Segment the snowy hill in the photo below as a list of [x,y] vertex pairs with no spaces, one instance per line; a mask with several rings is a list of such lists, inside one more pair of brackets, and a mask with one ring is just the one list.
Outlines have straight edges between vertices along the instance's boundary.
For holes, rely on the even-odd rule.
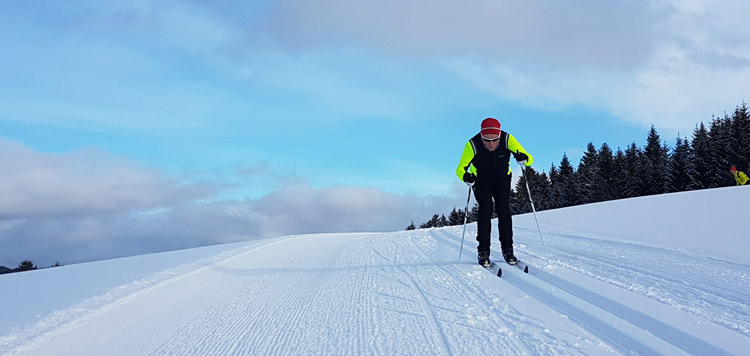
[[[746,355],[750,340],[750,221],[747,217],[750,187],[735,187],[624,200],[538,213],[548,249],[545,253],[532,214],[514,217],[517,256],[532,267],[529,274],[504,264],[501,279],[475,264],[475,224],[468,225],[462,261],[457,261],[462,227],[379,233],[325,234],[294,236],[88,263],[0,276],[0,355],[475,355],[479,354],[536,355]],[[493,242],[493,258],[499,258],[498,244]]]

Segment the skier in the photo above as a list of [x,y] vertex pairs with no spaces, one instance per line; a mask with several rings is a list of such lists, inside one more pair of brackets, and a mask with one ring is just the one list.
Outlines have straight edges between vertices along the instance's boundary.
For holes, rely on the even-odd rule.
[[738,171],[736,167],[732,166],[730,169],[730,172],[734,177],[736,181],[738,186],[740,185],[744,185],[748,182],[749,178],[748,177],[744,172],[740,171]]
[[456,173],[459,178],[473,189],[475,197],[479,206],[477,223],[478,261],[480,265],[486,266],[490,265],[491,221],[493,206],[493,200],[498,219],[499,238],[503,257],[507,263],[514,264],[518,261],[513,252],[513,241],[512,220],[510,210],[510,194],[511,178],[510,159],[511,153],[517,161],[527,166],[531,166],[533,160],[531,156],[511,134],[501,130],[501,124],[494,118],[487,118],[482,121],[480,132],[470,139],[465,145]]

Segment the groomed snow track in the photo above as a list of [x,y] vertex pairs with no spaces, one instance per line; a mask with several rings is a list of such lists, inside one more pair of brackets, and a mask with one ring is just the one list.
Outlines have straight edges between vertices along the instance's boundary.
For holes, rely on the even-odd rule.
[[[748,286],[737,281],[749,277],[748,267],[681,255],[677,252],[574,236],[548,234],[549,255],[544,254],[535,231],[516,229],[516,254],[533,267],[530,273],[500,263],[504,275],[500,279],[475,263],[475,244],[466,243],[463,261],[457,261],[461,229],[454,227],[385,233],[327,234],[288,237],[254,242],[218,256],[183,265],[60,310],[33,323],[0,334],[0,355],[243,355],[409,355],[420,354],[457,355],[494,354],[521,355],[630,355],[742,354],[741,345],[750,345],[750,307],[747,302]],[[647,256],[643,263],[634,264],[628,256]],[[690,261],[690,268],[679,267],[679,261]],[[467,237],[476,233],[470,224]]]

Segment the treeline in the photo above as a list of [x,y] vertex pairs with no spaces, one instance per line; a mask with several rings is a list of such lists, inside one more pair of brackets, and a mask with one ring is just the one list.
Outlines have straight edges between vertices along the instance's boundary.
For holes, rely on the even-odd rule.
[[[676,137],[674,149],[663,143],[653,124],[649,131],[644,148],[632,143],[623,150],[619,146],[615,152],[606,142],[597,148],[591,141],[586,150],[576,169],[564,153],[559,166],[551,165],[549,174],[527,167],[511,193],[511,212],[517,214],[532,212],[526,186],[527,180],[537,211],[619,199],[667,193],[730,186],[737,184],[728,170],[732,165],[745,172],[750,171],[750,113],[745,102],[731,114],[726,114],[722,117],[714,117],[708,126],[702,122],[695,127],[691,137]],[[420,225],[419,228],[450,226],[463,224],[464,212],[455,208],[448,216],[435,214],[432,219]],[[470,222],[476,220],[476,203],[466,219]],[[416,228],[413,222],[406,230]]]
[[[17,267],[12,269],[4,266],[0,266],[0,274],[12,273],[19,272],[34,270],[39,269],[31,260],[23,260]],[[46,268],[58,267],[62,265],[57,261],[55,264]]]
[[[463,209],[457,209],[454,207],[447,218],[444,214],[435,214],[431,219],[424,223],[420,224],[418,228],[442,227],[447,226],[462,225],[464,222],[465,213]],[[466,223],[476,221],[478,212],[478,206],[476,203],[469,212]],[[415,230],[417,227],[412,220],[411,225],[407,226],[406,230]],[[493,211],[493,218],[497,216]]]

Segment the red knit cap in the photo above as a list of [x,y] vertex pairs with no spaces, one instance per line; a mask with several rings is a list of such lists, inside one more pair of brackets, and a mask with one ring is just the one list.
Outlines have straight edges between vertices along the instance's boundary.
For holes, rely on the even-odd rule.
[[730,171],[735,171],[738,169],[734,166],[733,165],[730,169]]
[[482,121],[481,126],[481,136],[483,137],[486,135],[494,135],[499,136],[501,132],[501,125],[497,119],[491,118],[487,118]]

